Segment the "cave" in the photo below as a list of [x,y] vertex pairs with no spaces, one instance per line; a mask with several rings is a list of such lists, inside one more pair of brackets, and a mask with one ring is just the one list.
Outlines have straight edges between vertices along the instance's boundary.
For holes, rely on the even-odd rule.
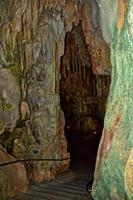
[[67,139],[68,145],[68,151],[71,157],[71,164],[76,161],[83,162],[90,165],[94,168],[98,147],[102,132],[103,128],[103,123],[105,114],[107,97],[108,95],[110,83],[111,74],[105,75],[100,75],[94,74],[92,68],[91,59],[85,39],[84,34],[81,23],[77,24],[79,25],[74,26],[71,32],[67,32],[65,39],[65,49],[64,54],[61,58],[61,64],[60,71],[61,75],[60,86],[60,90],[61,106],[65,116],[65,134]]
[[[0,200],[13,199],[17,199],[22,200],[26,199],[38,200],[42,199],[57,200],[85,199],[104,200],[133,200],[133,90],[133,0],[0,0]],[[86,185],[90,180],[93,175],[93,180],[91,191],[86,191]],[[86,168],[82,168],[81,163],[85,163]],[[73,167],[75,163],[77,171]],[[94,169],[90,172],[90,166]]]

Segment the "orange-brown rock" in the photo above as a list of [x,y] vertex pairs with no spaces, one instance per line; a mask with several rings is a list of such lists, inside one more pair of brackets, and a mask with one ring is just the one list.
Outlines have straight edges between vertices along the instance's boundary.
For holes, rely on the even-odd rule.
[[119,14],[118,25],[118,29],[121,30],[124,24],[126,11],[127,10],[128,0],[118,0]]
[[[21,192],[26,192],[27,188],[28,190],[29,183],[25,167],[24,166],[22,163],[16,163],[9,165],[0,167],[0,199],[2,200],[6,198],[7,197],[13,197],[16,193]],[[0,146],[0,164],[16,160],[17,159],[7,153],[5,149],[4,150],[2,146]]]

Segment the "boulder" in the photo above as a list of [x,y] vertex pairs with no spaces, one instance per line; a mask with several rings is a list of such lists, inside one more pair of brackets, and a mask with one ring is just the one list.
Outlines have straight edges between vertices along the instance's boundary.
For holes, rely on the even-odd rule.
[[[0,199],[6,199],[6,198],[15,196],[18,192],[26,192],[26,191],[28,188],[29,183],[26,171],[24,165],[21,163],[15,163],[10,165],[2,166],[0,168]],[[16,160],[13,156],[9,155],[6,151],[1,145],[0,148],[0,164]]]

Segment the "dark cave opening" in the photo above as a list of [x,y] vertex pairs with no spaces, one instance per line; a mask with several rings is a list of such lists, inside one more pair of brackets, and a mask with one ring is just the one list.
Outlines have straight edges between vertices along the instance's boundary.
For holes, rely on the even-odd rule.
[[95,166],[95,162],[99,143],[101,136],[103,128],[103,124],[105,113],[106,102],[110,84],[110,76],[104,75],[95,75],[92,70],[91,61],[88,51],[87,46],[85,42],[84,35],[81,24],[77,25],[79,26],[74,26],[73,31],[66,33],[65,46],[65,52],[61,59],[61,76],[60,87],[61,107],[64,112],[65,116],[65,133],[68,144],[68,151],[71,157],[71,163],[77,161],[91,163]]

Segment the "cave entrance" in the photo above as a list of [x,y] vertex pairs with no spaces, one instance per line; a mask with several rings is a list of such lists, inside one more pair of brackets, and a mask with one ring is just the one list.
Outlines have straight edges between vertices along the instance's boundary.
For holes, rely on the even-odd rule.
[[70,152],[71,158],[71,162],[76,161],[82,161],[92,163],[95,167],[95,163],[97,152],[98,147],[102,132],[106,101],[109,89],[110,81],[110,76],[100,75],[94,75],[92,69],[91,64],[91,60],[88,53],[87,46],[85,42],[82,26],[80,25],[75,26],[72,31],[66,34],[65,45],[65,52],[61,59],[61,76],[60,87],[61,105],[65,115],[65,132],[68,144],[68,152]]

